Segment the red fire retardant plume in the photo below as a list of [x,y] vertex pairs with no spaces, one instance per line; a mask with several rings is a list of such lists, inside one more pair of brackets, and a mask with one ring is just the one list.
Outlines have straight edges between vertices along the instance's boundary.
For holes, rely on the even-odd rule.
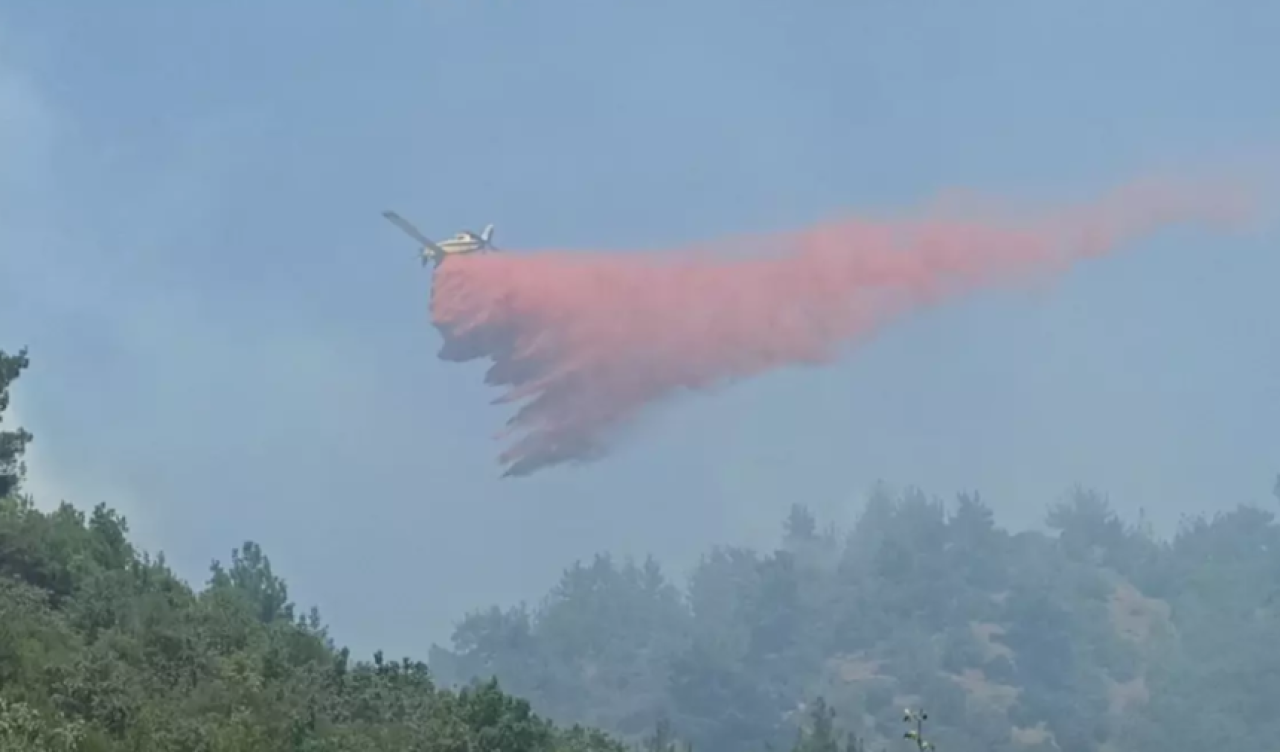
[[512,441],[499,458],[508,476],[525,475],[556,464],[592,460],[604,454],[610,437],[638,412],[675,391],[707,389],[782,366],[827,363],[887,323],[914,310],[988,286],[1015,283],[1058,272],[1076,261],[1109,253],[1121,244],[1173,224],[1202,221],[1218,224],[1242,219],[1243,206],[1225,194],[1183,190],[1161,184],[1142,184],[1119,190],[1090,205],[999,220],[962,219],[934,212],[917,219],[839,221],[793,233],[714,244],[719,253],[509,252],[449,258],[435,271],[431,317],[445,340],[439,356],[447,361],[491,360],[485,382],[507,390],[496,402],[522,402],[502,435]]

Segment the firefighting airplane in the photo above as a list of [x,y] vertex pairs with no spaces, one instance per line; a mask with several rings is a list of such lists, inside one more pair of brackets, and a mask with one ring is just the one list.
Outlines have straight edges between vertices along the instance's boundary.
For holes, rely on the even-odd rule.
[[437,242],[428,239],[417,228],[393,211],[388,210],[383,212],[383,216],[421,245],[421,261],[424,266],[430,262],[437,266],[448,256],[469,254],[477,252],[498,250],[491,242],[495,225],[489,224],[478,234],[469,230],[464,230],[447,239]]

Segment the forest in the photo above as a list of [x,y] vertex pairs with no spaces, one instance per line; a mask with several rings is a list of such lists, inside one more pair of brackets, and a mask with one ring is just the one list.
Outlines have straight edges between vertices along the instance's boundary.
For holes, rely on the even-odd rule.
[[[1047,508],[1045,531],[1009,532],[975,493],[945,503],[916,489],[875,489],[852,530],[838,532],[797,503],[783,521],[775,550],[713,549],[680,586],[654,561],[619,561],[605,553],[571,566],[538,605],[479,609],[460,620],[449,648],[432,645],[426,660],[356,659],[334,643],[316,610],[300,611],[259,545],[245,541],[196,588],[179,579],[164,561],[132,545],[126,520],[102,503],[87,512],[65,502],[47,511],[22,490],[27,431],[0,423],[0,750],[11,752],[465,751],[486,752],[758,751],[839,752],[920,748],[907,707],[928,711],[923,736],[946,752],[1037,750],[1168,752],[1267,747],[1280,730],[1275,698],[1280,696],[1280,527],[1264,505],[1186,519],[1169,540],[1116,517],[1105,496],[1079,487]],[[27,353],[0,353],[0,422],[9,404],[9,389],[28,365]]]
[[930,713],[930,740],[946,751],[1199,752],[1208,749],[1271,749],[1280,729],[1280,529],[1268,507],[1244,505],[1215,515],[1184,518],[1172,538],[1158,538],[1144,521],[1122,522],[1103,494],[1076,487],[1047,507],[1043,531],[1012,532],[999,526],[978,494],[961,494],[948,505],[914,488],[897,493],[876,488],[852,529],[840,533],[797,504],[785,519],[775,551],[723,548],[708,551],[683,588],[675,586],[654,561],[618,561],[604,553],[569,568],[536,607],[488,608],[471,613],[457,626],[450,649],[433,646],[429,662],[440,681],[450,684],[492,675],[553,720],[592,725],[625,740],[640,739],[656,723],[700,750],[718,752],[789,745],[800,728],[817,729],[820,719],[834,713],[832,739],[852,735],[872,750],[902,745],[902,708],[921,706]]
[[[153,557],[130,544],[127,521],[103,504],[86,513],[65,502],[45,513],[22,491],[23,453],[32,436],[20,427],[0,431],[0,749],[4,752],[246,752],[620,752],[626,748],[599,731],[555,725],[532,711],[528,702],[505,693],[492,678],[453,691],[437,686],[424,662],[373,655],[371,661],[353,660],[348,650],[335,647],[315,609],[300,614],[264,552],[250,541],[232,551],[229,564],[214,563],[203,588],[193,588],[176,577],[160,554]],[[27,354],[0,352],[0,420],[8,406],[10,386],[28,365]]]

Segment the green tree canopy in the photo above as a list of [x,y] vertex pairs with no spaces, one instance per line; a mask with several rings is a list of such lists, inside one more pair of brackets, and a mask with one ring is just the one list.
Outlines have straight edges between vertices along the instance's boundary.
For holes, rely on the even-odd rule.
[[844,538],[823,528],[803,505],[788,510],[775,551],[718,547],[703,557],[682,593],[641,589],[635,565],[600,556],[590,565],[574,565],[544,605],[535,609],[478,611],[460,624],[452,651],[436,648],[433,661],[451,682],[494,672],[558,722],[590,722],[629,740],[645,739],[629,719],[669,718],[664,733],[708,752],[791,747],[827,750],[851,733],[869,750],[902,743],[901,708],[922,703],[931,709],[929,740],[956,752],[1068,749],[1194,752],[1208,748],[1267,747],[1280,730],[1273,698],[1280,695],[1280,651],[1272,648],[1280,623],[1280,527],[1268,509],[1248,506],[1216,515],[1189,518],[1171,539],[1156,538],[1144,524],[1125,524],[1102,494],[1078,488],[1047,508],[1047,532],[1014,532],[1001,528],[978,494],[963,494],[948,505],[913,488],[897,494],[879,487]]
[[22,461],[26,446],[32,439],[31,434],[20,427],[13,429],[4,429],[4,418],[10,402],[10,388],[30,363],[25,348],[12,355],[0,349],[0,497],[4,497],[16,491],[23,477],[25,468]]
[[[175,576],[161,556],[153,558],[130,543],[126,519],[102,504],[88,514],[66,503],[42,512],[31,498],[14,493],[21,478],[21,455],[30,436],[19,429],[0,434],[0,571],[0,751],[9,752],[620,752],[625,748],[601,732],[579,727],[560,728],[533,712],[528,702],[505,693],[494,678],[453,691],[437,687],[425,664],[407,658],[390,663],[378,652],[371,661],[351,661],[348,650],[335,647],[314,608],[304,617],[296,615],[285,585],[258,544],[247,542],[232,552],[230,567],[214,562],[208,584],[197,590]],[[26,354],[0,355],[0,413],[9,403],[8,388],[27,365]]]

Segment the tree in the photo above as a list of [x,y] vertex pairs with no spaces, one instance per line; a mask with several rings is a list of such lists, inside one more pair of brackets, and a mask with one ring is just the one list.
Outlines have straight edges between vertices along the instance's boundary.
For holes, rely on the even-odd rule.
[[1106,498],[1097,493],[1078,488],[1073,490],[1068,500],[1051,507],[1046,520],[1049,527],[1059,533],[1060,544],[1071,558],[1096,563],[1112,563],[1116,555],[1123,550],[1126,537],[1123,524],[1115,514]]
[[808,542],[814,540],[817,535],[817,523],[815,517],[803,504],[792,504],[787,518],[784,523],[785,539],[788,543],[793,542]]
[[663,716],[656,723],[652,734],[644,738],[639,746],[641,752],[691,752],[692,746],[687,744],[682,745],[675,736],[669,719]]
[[251,603],[258,619],[264,623],[270,623],[278,618],[293,619],[293,608],[288,599],[288,588],[284,581],[273,573],[270,561],[259,545],[248,540],[242,547],[232,551],[232,565],[229,571],[224,572],[217,561],[212,566],[213,574],[211,584],[229,587],[237,591]]
[[[6,496],[17,490],[25,473],[25,466],[22,460],[27,445],[33,438],[30,433],[19,427],[14,430],[0,430],[0,497]],[[10,402],[10,388],[29,365],[28,352],[24,348],[11,355],[0,349],[0,424],[2,424]]]
[[[654,618],[674,607],[670,599],[633,598],[635,583],[604,564],[572,568],[548,604],[528,615],[527,630],[505,627],[534,659],[489,662],[506,686],[520,686],[536,708],[554,707],[558,721],[592,721],[630,741],[643,741],[621,709],[634,701],[634,683],[604,681],[644,667],[647,692],[662,678],[661,691],[647,701],[671,718],[669,735],[692,741],[699,752],[828,747],[836,737],[823,720],[795,713],[798,697],[820,697],[870,749],[902,748],[901,705],[927,704],[938,712],[929,718],[928,739],[953,752],[1113,748],[1191,752],[1210,746],[1216,730],[1230,727],[1230,743],[1264,747],[1280,730],[1269,700],[1280,693],[1280,652],[1269,648],[1279,627],[1280,526],[1268,510],[1249,507],[1191,522],[1172,541],[1159,541],[1122,521],[1102,495],[1077,489],[1049,512],[1055,533],[1004,530],[976,494],[962,494],[948,510],[915,488],[895,496],[880,486],[835,557],[803,555],[823,528],[802,505],[788,510],[777,549],[717,549],[704,556],[688,580],[685,618]],[[459,634],[456,666],[492,650],[470,634]],[[631,641],[633,624],[645,624],[646,641]]]
[[824,698],[818,697],[814,702],[809,713],[809,728],[803,730],[793,752],[841,752],[839,739],[835,727],[835,711],[829,706]]
[[[1280,528],[1274,508],[1251,506],[1189,520],[1167,541],[1121,522],[1102,495],[1080,491],[1048,513],[1055,535],[1003,530],[977,495],[961,495],[951,513],[917,489],[895,496],[880,486],[843,544],[798,503],[788,514],[777,549],[719,549],[702,558],[683,593],[653,560],[617,562],[605,553],[571,567],[539,607],[478,610],[458,626],[452,650],[432,649],[431,664],[377,653],[363,662],[330,641],[318,611],[301,618],[262,547],[247,541],[196,590],[130,541],[127,520],[103,504],[87,512],[66,503],[45,512],[17,489],[28,435],[18,428],[0,436],[0,659],[0,750],[7,752],[245,751],[334,752],[624,752],[627,741],[651,752],[675,752],[687,739],[698,752],[857,752],[903,748],[900,708],[926,703],[941,716],[927,730],[949,752],[1116,749],[1191,752],[1213,748],[1269,749],[1280,728],[1273,698],[1280,695],[1280,595]],[[0,414],[8,404],[8,388],[26,366],[25,352],[0,356]],[[909,715],[912,747],[924,747],[923,718]],[[805,714],[796,712],[801,697],[818,697]],[[837,745],[837,717],[848,741]]]
[[353,662],[326,639],[317,614],[295,621],[285,582],[272,572],[267,555],[252,542],[235,551],[228,571],[217,565],[208,587],[197,594],[156,558],[138,552],[128,539],[124,518],[101,504],[89,516],[67,504],[45,513],[24,497],[0,499],[0,748],[6,752],[244,751],[339,752],[409,752],[419,750],[498,752],[624,752],[619,743],[596,729],[562,729],[535,713],[528,702],[502,691],[496,679],[455,693],[436,687],[425,664],[411,660],[389,661],[378,651],[371,662]]

